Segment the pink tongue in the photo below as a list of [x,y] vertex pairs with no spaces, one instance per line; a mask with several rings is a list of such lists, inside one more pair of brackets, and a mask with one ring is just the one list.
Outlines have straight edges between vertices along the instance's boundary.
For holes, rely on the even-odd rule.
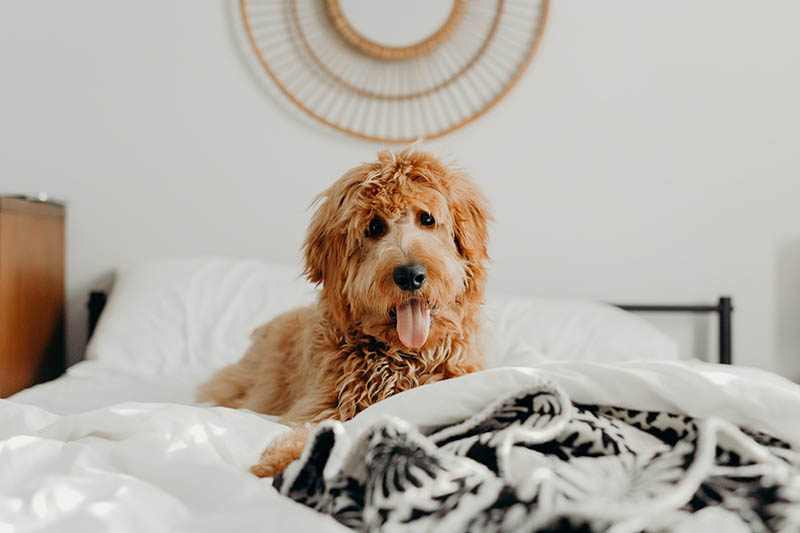
[[415,299],[397,306],[396,310],[397,324],[397,330],[400,340],[406,347],[413,348],[418,348],[422,346],[427,339],[429,333],[430,317],[430,312],[426,304],[419,300]]

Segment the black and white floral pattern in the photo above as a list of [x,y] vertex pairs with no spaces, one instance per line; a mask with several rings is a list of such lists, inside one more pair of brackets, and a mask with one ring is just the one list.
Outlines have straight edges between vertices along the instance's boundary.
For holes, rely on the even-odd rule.
[[282,494],[326,514],[351,528],[368,531],[634,531],[703,530],[714,525],[724,531],[800,531],[800,455],[786,443],[765,434],[740,428],[719,419],[701,420],[678,414],[571,403],[559,387],[545,384],[510,395],[460,423],[423,431],[395,418],[382,418],[353,440],[339,422],[325,422],[316,428],[302,457],[273,482]]

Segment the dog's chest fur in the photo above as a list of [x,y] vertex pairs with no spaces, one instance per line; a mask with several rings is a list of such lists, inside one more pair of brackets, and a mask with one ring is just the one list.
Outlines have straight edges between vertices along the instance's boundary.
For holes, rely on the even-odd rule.
[[344,344],[339,354],[339,376],[336,384],[337,406],[337,414],[340,420],[350,419],[368,406],[395,394],[417,386],[454,376],[445,361],[454,359],[458,360],[464,348],[461,344],[447,342],[445,346],[441,344],[418,354],[407,353],[390,348],[370,337],[364,337],[355,342]]

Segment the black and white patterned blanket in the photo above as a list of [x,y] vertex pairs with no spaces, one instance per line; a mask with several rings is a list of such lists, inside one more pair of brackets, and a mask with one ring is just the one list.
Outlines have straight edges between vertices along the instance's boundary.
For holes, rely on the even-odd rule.
[[510,395],[460,423],[437,428],[416,428],[397,418],[381,418],[356,438],[351,438],[339,422],[325,422],[315,429],[302,457],[273,482],[282,493],[355,529],[371,531],[668,531],[800,531],[800,455],[786,443],[762,433],[741,429],[721,419],[700,420],[678,414],[632,410],[606,406],[573,404],[559,388],[547,383]]

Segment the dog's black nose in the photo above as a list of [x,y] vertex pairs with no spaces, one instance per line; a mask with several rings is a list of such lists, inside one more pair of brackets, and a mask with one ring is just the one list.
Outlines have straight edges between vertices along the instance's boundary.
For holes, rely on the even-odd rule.
[[399,288],[406,291],[413,291],[419,289],[424,283],[427,277],[427,270],[422,264],[414,263],[414,264],[399,266],[394,269],[393,274],[394,281]]

